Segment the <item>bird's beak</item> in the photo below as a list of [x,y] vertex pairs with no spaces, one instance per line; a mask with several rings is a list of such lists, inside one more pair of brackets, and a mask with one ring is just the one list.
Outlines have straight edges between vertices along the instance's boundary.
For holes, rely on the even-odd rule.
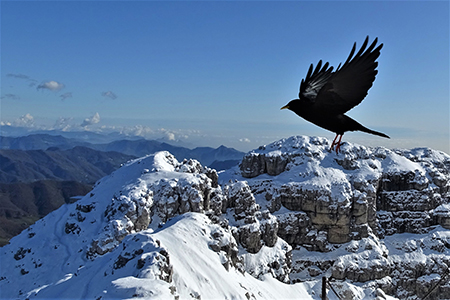
[[289,105],[285,105],[287,106],[283,106],[280,110],[287,109],[289,109]]

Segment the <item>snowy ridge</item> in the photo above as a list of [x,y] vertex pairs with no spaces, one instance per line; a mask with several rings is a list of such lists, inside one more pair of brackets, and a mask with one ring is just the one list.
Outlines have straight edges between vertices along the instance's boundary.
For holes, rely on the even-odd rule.
[[[376,149],[345,143],[339,156],[328,151],[330,141],[316,137],[291,137],[254,150],[245,156],[240,167],[218,173],[194,160],[179,162],[168,152],[161,152],[131,161],[115,172],[99,181],[91,192],[74,204],[66,205],[39,221],[0,249],[0,297],[16,299],[38,298],[107,299],[113,298],[192,299],[320,299],[321,276],[331,277],[333,286],[342,299],[387,299],[389,294],[402,299],[419,299],[444,277],[450,262],[450,211],[449,207],[450,157],[440,152],[428,149],[398,150]],[[438,286],[428,299],[446,299],[441,295],[450,295],[450,285],[447,281]],[[338,299],[334,292],[328,291],[328,299]]]
[[[247,299],[255,293],[261,299],[272,299],[279,295],[290,298],[299,296],[309,300],[308,285],[286,285],[269,277],[259,280],[251,276],[244,276],[245,271],[230,266],[228,253],[222,249],[238,252],[236,243],[228,227],[222,228],[203,214],[188,213],[191,211],[204,211],[202,207],[204,198],[214,190],[214,176],[215,172],[204,168],[196,161],[186,161],[180,164],[168,151],[159,153],[129,162],[120,169],[99,181],[91,192],[76,203],[64,206],[38,222],[2,248],[0,284],[1,298],[44,298],[99,299],[145,297],[163,299],[179,297],[183,299],[198,298],[222,298]],[[187,212],[181,216],[178,212]]]

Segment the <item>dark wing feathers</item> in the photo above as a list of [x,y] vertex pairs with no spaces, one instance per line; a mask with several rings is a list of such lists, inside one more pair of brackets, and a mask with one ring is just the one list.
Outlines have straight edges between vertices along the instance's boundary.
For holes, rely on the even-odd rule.
[[325,114],[328,112],[335,114],[344,113],[360,103],[365,98],[375,79],[378,64],[376,60],[379,56],[383,44],[377,45],[377,37],[367,49],[369,38],[367,37],[364,42],[359,51],[354,56],[356,49],[356,44],[355,42],[350,53],[344,64],[338,66],[335,72],[333,72],[333,67],[329,67],[329,62],[325,63],[322,68],[322,61],[321,59],[315,68],[311,64],[305,79],[301,81],[300,87],[299,98],[313,102],[316,109],[321,111]]
[[322,68],[322,60],[320,60],[313,72],[313,64],[311,64],[305,79],[302,79],[300,86],[299,99],[306,99],[313,102],[316,98],[319,92],[322,88],[327,82],[332,75],[333,67],[328,68],[329,64],[327,61]]
[[353,55],[356,49],[356,43],[354,44],[349,56],[343,65],[338,67],[327,79],[326,83],[322,85],[320,90],[315,99],[315,108],[321,110],[325,113],[329,111],[335,114],[344,113],[360,103],[364,99],[372,85],[377,73],[376,68],[378,64],[375,60],[379,57],[383,43],[376,47],[377,39],[366,49],[368,42],[368,36],[357,53],[354,57]]

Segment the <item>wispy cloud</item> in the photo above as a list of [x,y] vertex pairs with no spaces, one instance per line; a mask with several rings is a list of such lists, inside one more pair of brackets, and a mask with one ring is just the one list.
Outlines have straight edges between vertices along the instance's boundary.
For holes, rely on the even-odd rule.
[[111,99],[116,99],[117,97],[117,96],[114,92],[110,91],[105,91],[107,92],[102,92],[102,96],[105,97],[107,97]]
[[65,86],[64,84],[54,81],[46,81],[48,82],[44,82],[37,86],[37,89],[47,89],[53,91],[58,91],[64,88]]
[[100,122],[100,116],[98,112],[96,113],[90,117],[85,119],[80,126],[83,127],[84,127],[96,124]]
[[239,139],[239,142],[248,143],[252,142],[249,140],[251,139],[246,138],[243,138]]
[[22,80],[25,80],[29,82],[30,82],[29,85],[31,87],[36,86],[38,81],[34,79],[27,75],[18,73],[10,73],[6,74],[6,77],[9,77]]
[[61,130],[64,131],[69,131],[72,127],[70,123],[74,120],[73,119],[72,117],[59,117],[59,119],[57,119],[53,127],[55,129]]
[[13,94],[5,94],[5,95],[0,98],[0,99],[4,100],[8,99],[9,100],[18,100],[21,98],[17,95]]
[[17,79],[32,80],[28,75],[20,74],[16,74],[10,73],[5,76],[15,78]]
[[72,92],[67,92],[63,94],[58,97],[61,97],[62,100],[64,100],[68,98],[72,98]]

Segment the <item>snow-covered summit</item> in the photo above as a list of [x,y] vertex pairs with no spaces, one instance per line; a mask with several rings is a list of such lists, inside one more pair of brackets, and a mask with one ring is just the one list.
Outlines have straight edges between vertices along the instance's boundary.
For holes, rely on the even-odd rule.
[[[330,141],[316,137],[290,137],[249,152],[244,158],[240,166],[220,173],[205,167],[195,160],[177,161],[169,152],[159,152],[130,162],[98,182],[92,191],[76,203],[65,205],[27,229],[0,250],[0,298],[39,298],[106,299],[113,298],[192,299],[277,299],[281,298],[320,299],[321,276],[331,277],[334,288],[342,299],[373,299],[390,294],[403,298],[423,297],[433,285],[439,283],[450,263],[450,212],[449,207],[450,157],[441,152],[428,149],[394,150],[371,148],[345,143],[338,154],[329,151]],[[450,284],[444,283],[435,288],[429,299],[440,299],[439,295],[450,292]],[[329,299],[338,299],[333,291],[328,291]]]
[[[210,209],[209,200],[217,201],[223,198],[221,189],[217,183],[217,173],[194,160],[186,160],[180,163],[169,152],[161,152],[129,162],[110,175],[100,180],[90,193],[74,204],[65,205],[34,224],[1,249],[0,266],[0,299],[60,298],[87,299],[133,298],[138,297],[162,299],[221,298],[247,299],[255,294],[262,299],[273,299],[279,295],[290,298],[300,296],[309,300],[310,285],[299,284],[294,286],[284,284],[270,276],[258,279],[247,275],[241,258],[237,256],[239,249],[229,226],[212,221],[202,213]],[[288,245],[281,240],[273,247],[281,254]],[[273,262],[269,256],[266,261]]]
[[292,167],[307,163],[314,163],[319,164],[325,168],[328,167],[339,168],[336,163],[340,165],[344,170],[364,170],[369,167],[368,171],[376,172],[393,173],[414,171],[424,172],[424,167],[433,167],[433,172],[437,170],[437,174],[431,174],[435,177],[440,176],[440,169],[447,170],[450,166],[450,157],[443,152],[434,150],[427,148],[416,148],[411,150],[399,149],[392,150],[381,147],[372,148],[345,142],[340,149],[338,154],[330,150],[330,140],[320,137],[298,136],[294,136],[289,138],[279,140],[268,145],[262,146],[246,154],[241,166],[242,176],[252,178],[264,173],[271,175],[278,175],[285,171],[289,171]]

